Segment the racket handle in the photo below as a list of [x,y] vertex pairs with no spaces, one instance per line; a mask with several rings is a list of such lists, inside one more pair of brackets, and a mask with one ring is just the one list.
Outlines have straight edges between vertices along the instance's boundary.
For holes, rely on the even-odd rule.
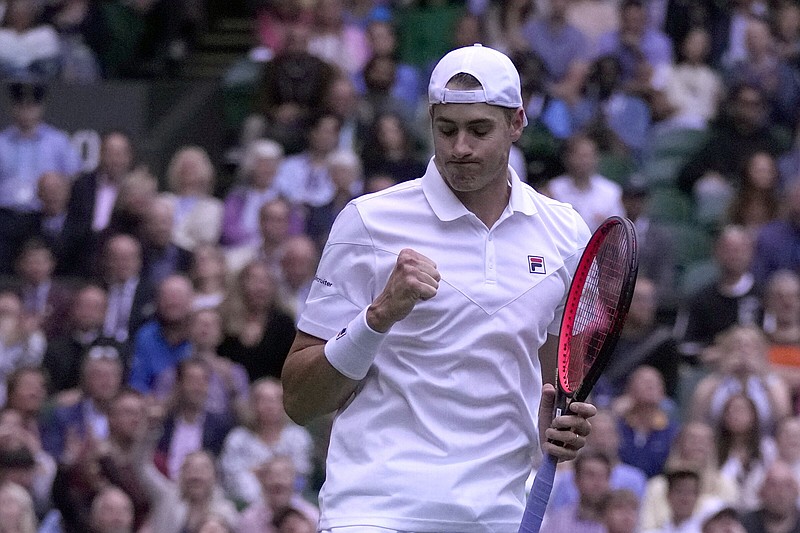
[[552,489],[556,470],[557,458],[550,455],[546,454],[543,459],[542,463],[536,474],[531,491],[529,495],[523,517],[519,528],[518,533],[539,533]]

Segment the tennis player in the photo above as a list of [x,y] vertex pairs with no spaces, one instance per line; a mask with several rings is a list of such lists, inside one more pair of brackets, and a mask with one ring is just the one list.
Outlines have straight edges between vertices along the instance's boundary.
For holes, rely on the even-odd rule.
[[499,51],[477,45],[448,52],[433,70],[428,88],[435,151],[423,177],[350,202],[335,221],[283,372],[286,410],[300,424],[336,409],[320,502],[320,530],[332,533],[423,533],[516,532],[525,506],[524,483],[542,448],[561,459],[572,459],[585,442],[595,408],[587,403],[572,404],[571,412],[550,421],[555,392],[551,384],[555,377],[555,341],[565,298],[575,268],[591,232],[572,207],[544,197],[525,185],[508,165],[509,150],[527,122],[523,108],[519,76],[511,61]]

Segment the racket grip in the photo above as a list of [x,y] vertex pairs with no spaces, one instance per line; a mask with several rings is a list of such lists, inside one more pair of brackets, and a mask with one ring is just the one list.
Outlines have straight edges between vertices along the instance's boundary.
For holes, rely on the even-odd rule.
[[518,533],[539,533],[550,496],[552,490],[557,463],[557,458],[550,455],[546,454],[543,459],[542,463],[536,474],[531,491],[529,495],[523,517],[519,528]]

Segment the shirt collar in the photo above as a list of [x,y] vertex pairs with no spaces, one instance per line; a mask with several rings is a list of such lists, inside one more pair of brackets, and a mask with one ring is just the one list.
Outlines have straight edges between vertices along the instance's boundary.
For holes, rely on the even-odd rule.
[[38,124],[35,128],[34,132],[28,137],[23,137],[21,131],[18,126],[14,125],[13,124],[11,132],[13,138],[18,141],[21,140],[26,139],[38,141],[42,139],[43,133],[43,128],[42,124]]
[[[470,213],[454,194],[438,171],[433,158],[431,158],[422,180],[423,192],[436,216],[442,221],[451,221]],[[528,216],[534,215],[537,211],[536,207],[529,195],[525,194],[523,190],[523,184],[512,167],[508,165],[511,189],[509,204],[512,213],[518,212]]]

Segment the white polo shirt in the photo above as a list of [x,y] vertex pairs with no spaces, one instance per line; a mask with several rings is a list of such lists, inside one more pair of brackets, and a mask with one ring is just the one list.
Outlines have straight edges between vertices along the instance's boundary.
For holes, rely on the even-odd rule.
[[431,160],[424,177],[352,201],[336,218],[298,329],[323,339],[330,339],[380,294],[401,250],[408,247],[434,260],[442,277],[436,297],[417,304],[409,316],[394,325],[357,393],[335,418],[328,455],[326,480],[320,494],[321,528],[366,525],[409,531],[451,532],[516,531],[524,506],[524,483],[538,448],[537,413],[542,388],[537,352],[549,333],[557,335],[567,288],[590,231],[573,208],[543,196],[521,182],[510,168],[512,190],[509,205],[491,230],[463,206],[447,186]]

